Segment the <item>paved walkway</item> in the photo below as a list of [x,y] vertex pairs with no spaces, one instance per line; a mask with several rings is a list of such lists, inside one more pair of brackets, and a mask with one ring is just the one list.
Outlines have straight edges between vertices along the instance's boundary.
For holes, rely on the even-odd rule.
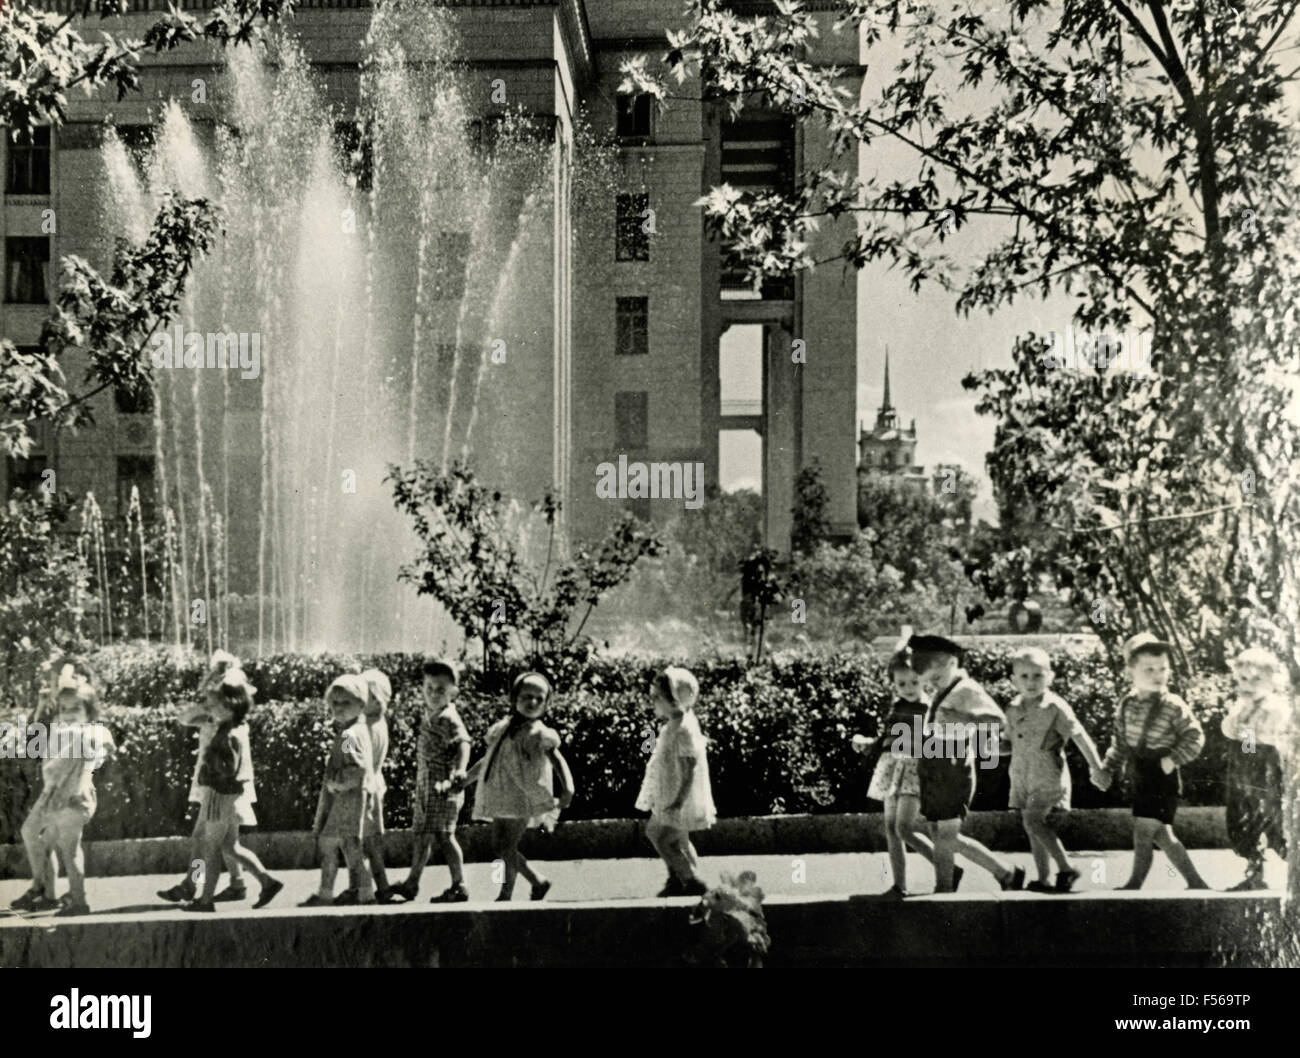
[[[850,854],[776,855],[701,858],[702,876],[711,883],[723,872],[754,871],[770,901],[884,892],[890,885],[888,857],[881,853]],[[587,902],[651,898],[664,881],[665,869],[657,860],[645,859],[553,861],[532,861],[535,868],[553,881],[549,902]],[[155,891],[175,884],[176,876],[128,876],[88,879],[88,901],[98,915],[128,915],[140,919],[176,912],[176,906],[158,899]],[[1083,875],[1075,889],[1097,897],[1127,880],[1132,854],[1127,852],[1078,852],[1072,860]],[[1192,850],[1192,858],[1212,888],[1225,889],[1242,879],[1243,862],[1228,850]],[[287,886],[270,907],[277,909],[292,908],[316,890],[317,872],[285,871],[276,874]],[[29,887],[27,879],[0,880],[0,927],[18,926],[35,918],[50,926],[63,922],[50,912],[38,916],[6,914],[7,905]],[[1174,897],[1185,890],[1184,884],[1159,852],[1143,892]],[[473,902],[491,901],[497,893],[490,862],[466,865],[466,882]],[[992,876],[968,863],[959,894],[991,894],[1000,891]],[[933,872],[921,857],[909,856],[909,885],[920,895],[933,891]],[[426,869],[419,899],[424,904],[448,884],[447,868],[436,864]],[[1265,874],[1270,889],[1280,894],[1285,882],[1285,864],[1270,855]],[[1025,867],[1033,878],[1032,862],[1028,854],[1009,854],[1006,858]],[[1057,900],[1069,897],[1021,892],[1015,899]],[[514,893],[517,904],[527,902],[528,886],[522,882]],[[401,867],[389,870],[391,881],[404,880],[407,871]],[[346,872],[340,870],[336,890],[346,887]],[[59,880],[59,893],[66,890],[66,882]],[[1137,895],[1122,893],[1120,899]]]

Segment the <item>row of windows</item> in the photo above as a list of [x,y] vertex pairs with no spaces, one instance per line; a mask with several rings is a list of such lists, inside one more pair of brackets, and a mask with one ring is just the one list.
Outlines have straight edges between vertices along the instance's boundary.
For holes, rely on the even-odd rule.
[[[116,458],[116,495],[119,517],[124,517],[129,508],[132,487],[138,490],[144,520],[152,520],[157,512],[155,475],[156,461],[151,455],[123,455]],[[33,455],[25,459],[11,458],[7,461],[9,491],[21,489],[33,494],[41,491],[45,484],[45,473],[49,466],[48,457],[41,455]]]

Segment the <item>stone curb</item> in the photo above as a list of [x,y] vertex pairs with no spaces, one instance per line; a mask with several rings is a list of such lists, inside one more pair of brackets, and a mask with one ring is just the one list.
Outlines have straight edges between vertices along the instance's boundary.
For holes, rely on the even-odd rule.
[[[799,815],[721,819],[713,829],[692,835],[698,851],[705,856],[879,852],[886,850],[882,813],[865,814]],[[650,857],[655,854],[644,837],[644,820],[580,820],[560,824],[554,833],[529,832],[523,847],[527,856],[545,861]],[[188,869],[191,857],[189,837],[86,842],[86,873],[101,877],[180,873]],[[1127,809],[1095,809],[1070,812],[1058,828],[1067,849],[1083,851],[1121,850],[1131,847],[1132,817]],[[271,870],[313,869],[318,863],[316,844],[309,831],[260,832],[253,831],[244,840]],[[994,850],[1028,852],[1028,843],[1015,812],[971,812],[962,831]],[[1179,809],[1176,826],[1179,837],[1188,848],[1227,848],[1224,808],[1199,806]],[[494,857],[487,825],[472,823],[457,829],[468,862],[490,862]],[[22,845],[0,845],[0,879],[30,876]],[[395,830],[385,835],[385,856],[390,864],[410,863],[411,831]]]

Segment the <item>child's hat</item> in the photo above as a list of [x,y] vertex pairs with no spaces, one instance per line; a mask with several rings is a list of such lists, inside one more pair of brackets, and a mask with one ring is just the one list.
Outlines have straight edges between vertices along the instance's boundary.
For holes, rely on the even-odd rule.
[[372,668],[361,673],[361,677],[365,680],[370,698],[385,707],[389,704],[392,697],[392,689],[390,680],[382,671]]
[[960,658],[963,652],[961,647],[953,640],[944,636],[936,634],[920,634],[911,636],[908,640],[907,645],[911,651],[930,654],[945,654]]
[[661,682],[668,691],[674,704],[683,709],[689,709],[693,707],[698,697],[699,687],[696,677],[688,670],[681,667],[671,666],[664,669],[661,675]]
[[366,680],[361,674],[349,673],[340,676],[331,683],[326,691],[325,698],[327,702],[334,691],[338,690],[354,698],[363,705],[369,697],[369,688]]
[[1172,645],[1149,632],[1141,632],[1126,641],[1123,646],[1123,654],[1126,664],[1130,663],[1135,655],[1142,653],[1161,653],[1168,654],[1172,653]]

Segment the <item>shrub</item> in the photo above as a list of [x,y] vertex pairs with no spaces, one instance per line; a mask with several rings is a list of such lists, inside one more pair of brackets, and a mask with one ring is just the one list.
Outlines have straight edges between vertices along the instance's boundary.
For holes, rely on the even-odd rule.
[[[699,716],[710,742],[709,765],[721,816],[870,810],[867,773],[847,741],[854,732],[876,734],[891,700],[882,660],[866,655],[779,654],[756,666],[732,657],[704,657],[689,662],[701,685]],[[329,738],[328,721],[320,697],[336,674],[373,665],[391,674],[395,694],[389,713],[386,820],[394,828],[410,826],[419,708],[419,656],[402,654],[368,655],[272,656],[249,663],[248,670],[260,693],[250,724],[257,783],[259,825],[267,830],[306,829],[311,823]],[[203,661],[154,647],[104,650],[97,657],[110,705],[101,714],[121,748],[117,759],[99,774],[100,808],[88,834],[94,839],[182,834],[195,749],[194,734],[175,722],[178,704],[195,693]],[[662,660],[576,656],[556,664],[558,695],[547,721],[559,730],[578,786],[567,819],[631,817],[656,725],[645,691]],[[1218,729],[1231,688],[1226,675],[1202,678],[1184,694],[1207,731],[1206,750],[1183,774],[1189,803],[1221,803],[1226,744]],[[1108,746],[1118,683],[1100,658],[1059,653],[1055,657],[1056,689],[1070,702],[1102,750]],[[0,762],[0,841],[13,841],[36,785],[33,762]],[[462,681],[459,707],[479,756],[487,727],[505,713],[504,697],[471,669]],[[969,651],[966,667],[1003,704],[1012,696],[1008,647]],[[1100,792],[1091,787],[1081,755],[1069,750],[1077,808],[1124,804],[1119,791]],[[1006,807],[1005,764],[981,772],[975,808]]]

